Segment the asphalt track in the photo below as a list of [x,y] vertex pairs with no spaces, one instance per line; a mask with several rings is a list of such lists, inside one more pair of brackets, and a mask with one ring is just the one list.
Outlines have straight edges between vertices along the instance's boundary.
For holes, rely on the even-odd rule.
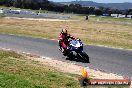
[[26,37],[11,35],[4,34],[0,34],[0,47],[3,48],[9,48],[13,50],[21,52],[25,52],[39,55],[52,58],[52,59],[56,59],[68,62],[77,64],[78,65],[86,66],[90,68],[99,70],[110,73],[113,73],[124,76],[125,77],[132,77],[132,51],[130,50],[117,49],[111,48],[102,47],[89,45],[85,45],[84,48],[84,49],[86,52],[90,57],[90,62],[92,63],[85,63],[73,61],[67,60],[66,59],[61,53],[58,49],[58,45],[57,41],[50,40],[37,38]]

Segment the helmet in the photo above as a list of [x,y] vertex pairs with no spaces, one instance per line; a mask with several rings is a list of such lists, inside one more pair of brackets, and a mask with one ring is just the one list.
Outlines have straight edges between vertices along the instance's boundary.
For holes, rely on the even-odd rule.
[[66,36],[68,33],[69,32],[65,29],[62,29],[61,34]]

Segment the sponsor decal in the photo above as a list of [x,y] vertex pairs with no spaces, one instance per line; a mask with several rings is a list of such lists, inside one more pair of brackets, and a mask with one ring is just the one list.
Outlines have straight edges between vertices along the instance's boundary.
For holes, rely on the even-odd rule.
[[82,69],[82,76],[83,77],[79,78],[80,85],[83,86],[87,86],[94,85],[95,86],[96,85],[101,86],[105,86],[103,85],[110,86],[108,85],[112,86],[110,85],[115,86],[130,86],[131,84],[131,80],[129,79],[91,79],[89,76],[88,71],[83,68]]

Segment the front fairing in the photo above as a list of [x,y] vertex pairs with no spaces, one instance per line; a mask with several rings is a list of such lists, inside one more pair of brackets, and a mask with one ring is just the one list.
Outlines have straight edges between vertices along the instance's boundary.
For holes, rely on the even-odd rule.
[[77,50],[81,51],[83,50],[82,46],[83,48],[83,43],[80,41],[76,40],[72,40],[72,42],[71,40],[69,46],[70,44],[70,50],[73,51],[79,51]]

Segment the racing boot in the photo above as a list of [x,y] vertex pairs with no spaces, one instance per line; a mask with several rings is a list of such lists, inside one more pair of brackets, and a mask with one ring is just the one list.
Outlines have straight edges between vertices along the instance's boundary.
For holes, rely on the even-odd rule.
[[59,49],[62,53],[63,52],[62,49],[61,45],[59,48]]
[[64,49],[63,54],[65,56],[69,55],[68,54],[68,50],[66,49]]

